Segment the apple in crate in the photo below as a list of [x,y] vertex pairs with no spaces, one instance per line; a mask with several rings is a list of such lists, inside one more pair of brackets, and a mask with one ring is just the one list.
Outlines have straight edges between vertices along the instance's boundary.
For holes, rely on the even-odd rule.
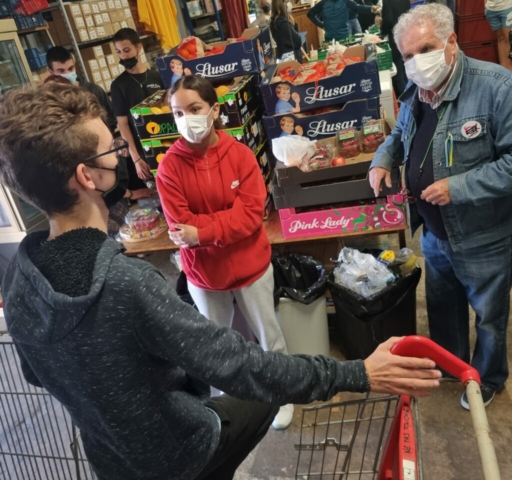
[[346,161],[344,157],[337,157],[332,160],[332,165],[333,167],[346,165]]

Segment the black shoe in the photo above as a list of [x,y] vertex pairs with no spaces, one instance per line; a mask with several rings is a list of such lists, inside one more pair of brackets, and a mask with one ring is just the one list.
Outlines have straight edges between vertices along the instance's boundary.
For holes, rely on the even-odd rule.
[[[484,407],[487,407],[493,400],[495,396],[496,392],[496,391],[484,386],[482,386],[480,390],[481,390],[482,399],[484,404]],[[469,410],[471,410],[470,409],[467,397],[466,392],[464,392],[461,398],[461,405],[464,409]]]

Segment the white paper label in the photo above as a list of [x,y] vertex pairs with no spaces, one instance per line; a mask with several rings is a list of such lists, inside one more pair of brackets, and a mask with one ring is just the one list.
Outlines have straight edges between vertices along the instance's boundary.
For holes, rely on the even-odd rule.
[[403,476],[404,480],[416,480],[416,466],[414,462],[410,460],[406,460],[404,459],[402,464],[403,470]]
[[482,131],[482,125],[477,121],[469,121],[464,124],[461,128],[461,133],[463,137],[469,139],[479,137]]

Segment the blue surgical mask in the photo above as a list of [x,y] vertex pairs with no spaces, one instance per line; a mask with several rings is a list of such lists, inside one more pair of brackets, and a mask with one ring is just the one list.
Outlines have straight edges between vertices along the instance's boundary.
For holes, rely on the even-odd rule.
[[71,72],[73,73],[61,74],[60,75],[68,80],[73,84],[75,84],[77,80],[77,73],[75,72]]

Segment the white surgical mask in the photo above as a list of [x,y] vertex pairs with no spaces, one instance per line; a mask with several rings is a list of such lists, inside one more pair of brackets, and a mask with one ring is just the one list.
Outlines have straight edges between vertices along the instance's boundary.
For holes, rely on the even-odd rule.
[[71,72],[73,73],[61,74],[59,75],[65,78],[71,82],[73,84],[75,84],[77,80],[77,73],[75,72]]
[[446,78],[450,72],[451,68],[451,64],[447,66],[445,59],[445,50],[447,43],[447,39],[445,45],[442,49],[422,54],[416,55],[404,64],[407,76],[411,80],[419,87],[428,90],[433,90],[439,86]]
[[207,115],[184,115],[175,119],[178,131],[185,139],[192,143],[200,143],[210,132],[214,122],[213,118],[209,126],[208,125],[208,118],[213,109],[213,106]]

